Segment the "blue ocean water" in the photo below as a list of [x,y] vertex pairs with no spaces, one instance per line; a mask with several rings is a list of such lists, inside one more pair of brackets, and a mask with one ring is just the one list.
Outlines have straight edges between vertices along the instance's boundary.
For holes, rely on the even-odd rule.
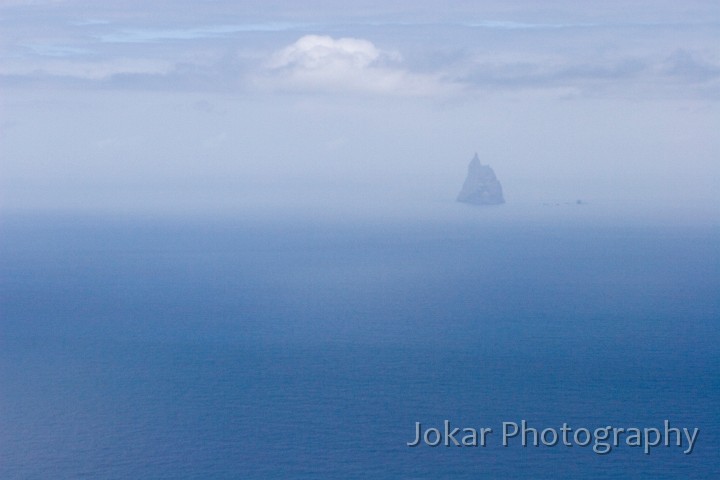
[[[715,478],[720,474],[720,233],[716,227],[685,227],[505,222],[336,223],[299,220],[294,222],[39,216],[2,218],[0,244],[0,479],[57,479],[484,478]],[[691,455],[676,447],[655,447],[650,454],[624,444],[601,456],[588,447],[501,445],[501,423],[524,420],[538,428],[656,427],[669,419],[673,426],[701,429]],[[408,447],[417,423],[442,427],[444,419],[460,427],[494,428],[486,447]]]

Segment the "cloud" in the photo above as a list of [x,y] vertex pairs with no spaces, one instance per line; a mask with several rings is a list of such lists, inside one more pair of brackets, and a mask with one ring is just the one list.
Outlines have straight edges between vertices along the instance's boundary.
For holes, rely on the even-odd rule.
[[105,43],[153,43],[177,40],[194,40],[230,37],[236,34],[260,32],[279,32],[306,28],[310,25],[305,24],[281,22],[269,22],[264,23],[225,25],[212,25],[178,29],[125,29],[99,35],[99,40]]
[[509,21],[480,21],[478,22],[474,22],[462,23],[463,26],[474,28],[496,29],[505,30],[516,30],[539,29],[553,29],[576,28],[588,28],[604,25],[599,23],[532,23]]
[[720,66],[708,60],[702,58],[698,55],[683,49],[676,51],[668,57],[663,66],[665,73],[674,77],[686,80],[692,82],[702,82],[720,79]]
[[267,65],[271,68],[299,67],[303,69],[314,70],[333,68],[341,68],[360,69],[368,67],[374,63],[383,55],[395,58],[400,57],[396,54],[388,54],[377,49],[373,43],[367,40],[352,38],[341,38],[336,40],[328,36],[308,35],[301,38],[291,45],[276,53]]
[[175,67],[171,62],[147,59],[120,58],[104,61],[75,61],[57,60],[41,62],[7,62],[0,70],[0,76],[16,76],[28,78],[59,77],[89,80],[105,80],[118,75],[166,75],[172,72]]
[[485,87],[506,88],[537,88],[576,87],[580,88],[605,84],[617,85],[637,80],[647,75],[650,69],[647,59],[630,58],[596,59],[592,61],[574,58],[565,58],[558,56],[538,56],[534,58],[520,59],[509,58],[505,61],[483,60],[471,65],[469,72],[463,77],[465,81],[479,88]]
[[34,54],[39,56],[56,57],[70,57],[88,55],[93,53],[91,49],[64,45],[42,44],[28,44],[19,46],[24,47],[29,50]]
[[335,39],[329,36],[305,35],[292,44],[274,53],[265,63],[262,75],[257,78],[257,84],[263,87],[292,91],[348,92],[423,96],[445,93],[457,86],[445,81],[439,75],[421,74],[410,72],[402,67],[402,57],[396,52],[381,50],[368,40],[356,38],[343,38]]
[[584,55],[571,51],[552,53],[541,51],[519,52],[515,51],[481,52],[468,55],[445,67],[454,71],[456,78],[466,86],[466,91],[537,91],[556,92],[561,96],[623,97],[644,98],[662,96],[669,98],[717,98],[717,88],[720,77],[720,67],[711,56],[700,51],[678,50],[669,56],[662,46],[655,49],[621,49],[590,55]]

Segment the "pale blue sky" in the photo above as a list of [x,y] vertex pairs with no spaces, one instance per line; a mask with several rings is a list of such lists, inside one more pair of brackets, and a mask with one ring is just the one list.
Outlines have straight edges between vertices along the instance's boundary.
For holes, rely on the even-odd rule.
[[0,199],[4,210],[180,211],[321,209],[382,211],[389,205],[414,209],[451,208],[473,152],[492,166],[503,183],[509,205],[538,205],[584,199],[595,205],[666,211],[670,205],[706,218],[718,219],[720,167],[720,6],[715,2],[538,2],[352,2],[299,2],[163,1],[38,1],[4,1],[0,7]]

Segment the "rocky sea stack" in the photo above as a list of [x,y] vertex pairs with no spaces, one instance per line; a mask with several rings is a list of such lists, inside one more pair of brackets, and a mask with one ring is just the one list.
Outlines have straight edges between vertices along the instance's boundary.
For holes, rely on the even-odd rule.
[[501,185],[491,167],[487,165],[482,165],[476,153],[469,165],[467,176],[463,185],[462,189],[457,198],[458,202],[480,205],[495,205],[504,203],[504,199]]

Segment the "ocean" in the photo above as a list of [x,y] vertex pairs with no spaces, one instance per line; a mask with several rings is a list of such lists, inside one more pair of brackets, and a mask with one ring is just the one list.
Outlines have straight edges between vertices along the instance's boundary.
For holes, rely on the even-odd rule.
[[[325,221],[306,219],[135,217],[7,215],[0,219],[0,479],[212,479],[649,478],[720,478],[720,229],[715,226],[636,225],[630,222],[460,221]],[[503,444],[503,427],[523,422],[539,430],[618,428],[663,429],[665,425],[699,431],[691,453],[685,437],[682,445],[628,446],[627,433],[604,455],[571,434],[568,444],[522,446],[520,435]],[[484,446],[406,445],[415,439],[416,423],[442,431],[446,420],[454,428],[492,429]]]

